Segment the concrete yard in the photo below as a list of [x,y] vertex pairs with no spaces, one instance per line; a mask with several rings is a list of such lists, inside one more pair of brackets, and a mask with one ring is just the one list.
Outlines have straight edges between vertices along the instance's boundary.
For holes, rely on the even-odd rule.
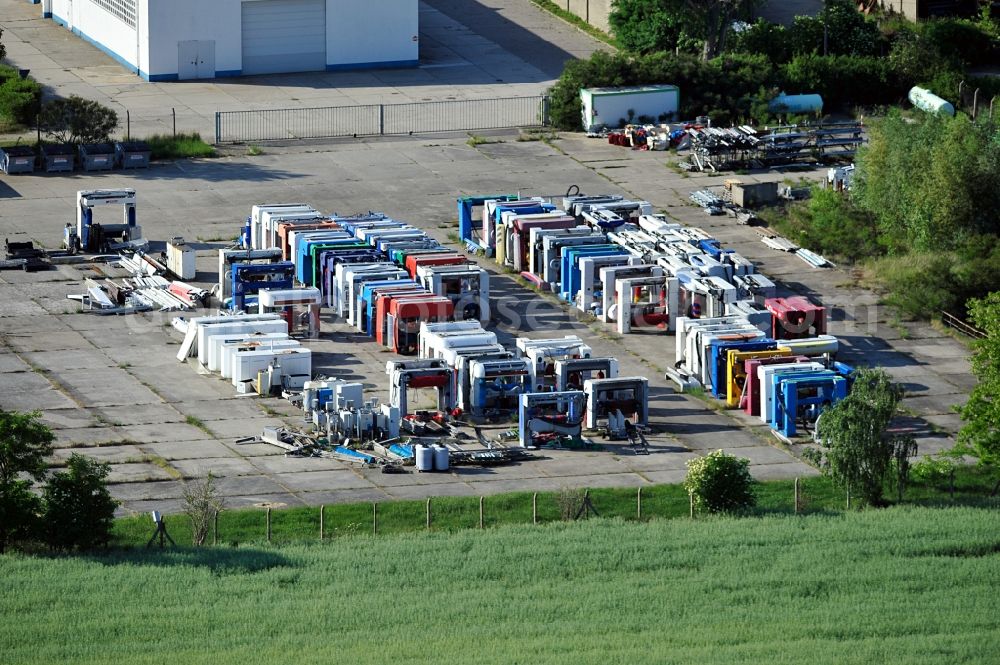
[[[543,451],[535,461],[491,469],[460,468],[448,473],[387,475],[325,459],[288,459],[270,445],[235,443],[271,424],[300,425],[301,413],[282,400],[236,396],[232,385],[175,359],[180,336],[170,325],[171,313],[105,317],[84,313],[66,295],[83,293],[83,278],[117,271],[102,265],[61,266],[49,272],[0,271],[0,409],[38,410],[57,436],[55,464],[77,451],[112,463],[112,493],[123,502],[121,512],[180,509],[183,480],[217,474],[229,507],[315,504],[572,487],[637,486],[682,480],[688,459],[718,447],[748,458],[756,478],[788,478],[816,473],[770,434],[759,420],[716,409],[698,398],[673,392],[662,374],[674,361],[674,338],[658,332],[618,337],[608,326],[580,321],[565,305],[527,290],[486,260],[477,259],[490,270],[496,328],[501,339],[577,334],[588,340],[596,355],[617,357],[621,376],[648,376],[651,389],[651,455],[639,457],[616,443],[598,451]],[[901,324],[843,269],[813,269],[798,258],[768,249],[753,231],[724,217],[709,217],[688,201],[689,192],[736,177],[746,181],[821,178],[824,172],[682,175],[667,166],[676,156],[628,150],[573,134],[547,143],[497,131],[489,143],[469,146],[463,134],[264,147],[264,154],[251,157],[236,149],[217,159],[158,163],[146,171],[0,177],[0,231],[4,237],[57,248],[65,222],[74,222],[76,190],[129,187],[138,191],[138,221],[158,249],[170,237],[183,236],[198,250],[198,284],[215,283],[216,251],[228,245],[254,203],[299,201],[330,213],[378,210],[421,227],[443,242],[456,231],[455,200],[459,195],[503,192],[561,196],[572,184],[589,193],[624,193],[649,200],[676,220],[704,228],[753,261],[785,291],[808,295],[834,309],[830,331],[842,338],[844,362],[885,366],[907,389],[905,426],[918,436],[921,455],[948,447],[960,423],[950,406],[964,402],[973,384],[966,347],[927,324]],[[539,94],[557,76],[564,60],[599,49],[600,43],[521,0],[499,0],[489,4],[428,0],[421,5],[421,67],[416,70],[310,74],[184,83],[147,84],[65,30],[38,18],[38,6],[14,0],[0,0],[9,59],[39,78],[52,93],[81,94],[132,112],[133,136],[165,130],[170,107],[178,109],[178,129],[210,132],[215,110],[283,105],[322,105]],[[389,397],[384,362],[394,357],[324,313],[322,337],[312,343],[315,373],[363,381],[370,396]]]
[[[498,333],[505,342],[522,333],[534,337],[574,334],[587,338],[596,355],[618,357],[622,375],[645,375],[651,381],[652,454],[640,457],[615,444],[602,451],[545,451],[534,461],[489,470],[461,468],[444,475],[387,475],[323,459],[289,459],[267,444],[237,445],[235,439],[256,434],[266,425],[301,422],[301,413],[282,400],[237,397],[231,385],[215,376],[199,374],[193,361],[182,364],[174,358],[181,336],[168,324],[173,313],[104,317],[84,313],[66,294],[82,292],[82,277],[100,274],[101,268],[60,266],[50,273],[0,272],[0,406],[7,409],[38,409],[57,435],[57,462],[76,450],[113,463],[112,488],[124,512],[178,508],[183,479],[218,474],[229,506],[310,504],[585,486],[635,486],[681,480],[687,459],[719,447],[749,458],[757,478],[787,478],[815,472],[779,445],[760,421],[712,409],[697,398],[675,393],[663,379],[663,369],[673,363],[673,337],[645,332],[620,338],[603,325],[583,323],[550,298],[532,293],[502,273],[491,276]],[[0,227],[8,238],[56,246],[64,222],[72,220],[76,189],[134,187],[139,195],[139,220],[147,237],[159,241],[181,234],[198,248],[198,284],[213,284],[217,248],[225,246],[254,202],[303,200],[325,211],[379,210],[422,227],[444,242],[455,227],[454,200],[457,195],[498,191],[558,195],[574,183],[587,192],[625,192],[648,199],[679,220],[704,227],[754,261],[785,288],[810,295],[835,307],[833,330],[846,343],[845,362],[883,365],[908,386],[907,408],[936,426],[914,421],[923,454],[945,447],[957,424],[948,406],[963,401],[972,381],[964,347],[926,325],[914,326],[905,340],[870,294],[847,285],[851,277],[840,270],[814,270],[797,258],[767,249],[750,229],[708,216],[685,202],[689,191],[721,182],[722,177],[682,176],[666,167],[664,153],[639,153],[570,135],[549,144],[504,135],[472,148],[460,136],[347,142],[322,146],[271,149],[264,155],[158,164],[149,170],[86,175],[5,177],[0,183]],[[362,381],[373,397],[388,398],[384,362],[394,356],[324,314],[322,338],[309,344],[317,355],[314,372]],[[743,179],[783,178],[782,174],[761,174]]]

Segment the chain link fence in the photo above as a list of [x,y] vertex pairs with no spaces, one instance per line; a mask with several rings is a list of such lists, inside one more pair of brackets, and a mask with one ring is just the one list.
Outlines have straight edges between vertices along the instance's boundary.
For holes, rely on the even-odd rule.
[[549,101],[547,96],[481,99],[328,107],[216,112],[215,145],[223,144],[308,139],[414,134],[457,131],[469,131],[526,127],[545,127],[549,125]]

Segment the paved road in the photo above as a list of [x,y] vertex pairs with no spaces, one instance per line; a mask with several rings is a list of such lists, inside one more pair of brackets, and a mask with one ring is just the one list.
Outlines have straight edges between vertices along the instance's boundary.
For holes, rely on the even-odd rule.
[[585,56],[604,45],[524,0],[499,0],[486,5],[476,1],[432,0],[420,3],[421,64],[419,68],[354,72],[326,72],[246,77],[208,81],[147,83],[99,50],[50,20],[42,20],[40,6],[17,0],[0,0],[0,21],[10,64],[26,69],[54,95],[77,94],[103,103],[120,112],[124,135],[126,111],[130,114],[133,137],[173,131],[172,108],[176,111],[177,131],[198,131],[205,137],[214,136],[214,113],[225,110],[310,107],[538,95],[550,86],[568,59]]

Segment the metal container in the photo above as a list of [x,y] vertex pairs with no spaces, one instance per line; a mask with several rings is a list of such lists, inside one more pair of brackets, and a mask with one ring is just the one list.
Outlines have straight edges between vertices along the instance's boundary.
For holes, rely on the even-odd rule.
[[448,448],[442,445],[436,445],[433,447],[434,467],[435,471],[446,471],[449,469],[450,455]]
[[115,147],[109,143],[103,143],[101,144],[81,144],[79,147],[79,153],[81,165],[85,171],[96,171],[113,170],[115,163]]
[[137,168],[148,168],[151,156],[151,147],[146,143],[142,141],[123,141],[115,143],[115,150],[116,160],[120,167],[124,169]]
[[195,264],[196,254],[194,248],[186,244],[183,238],[176,237],[167,242],[167,269],[181,280],[190,280],[195,278],[196,274],[196,269]]
[[662,122],[672,119],[679,111],[679,90],[675,85],[663,85],[586,88],[580,89],[581,106],[583,115],[582,122],[585,131],[599,131],[601,127],[618,128],[631,122],[650,123]]
[[45,172],[70,172],[74,170],[74,156],[75,150],[73,146],[69,144],[50,144],[41,146],[42,160]]
[[29,173],[33,172],[35,165],[35,155],[34,150],[27,146],[18,145],[5,148],[0,148],[0,167],[6,174]]
[[434,449],[431,447],[417,444],[414,448],[415,458],[415,466],[418,471],[434,471]]

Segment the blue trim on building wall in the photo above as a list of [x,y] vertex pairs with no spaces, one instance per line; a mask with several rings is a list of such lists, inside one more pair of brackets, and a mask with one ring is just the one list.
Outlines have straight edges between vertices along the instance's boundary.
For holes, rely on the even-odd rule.
[[[137,66],[126,59],[102,43],[91,37],[74,26],[71,30],[73,34],[77,35],[111,57],[127,69],[134,73],[140,73]],[[54,14],[51,19],[64,27],[68,27],[68,22],[64,19]],[[144,74],[142,78],[147,78]]]
[[337,64],[326,64],[326,71],[342,71],[393,68],[417,67],[419,64],[419,60],[402,60],[398,61],[385,61]]
[[[139,73],[146,81],[155,82],[179,81],[179,73],[161,74],[155,74],[151,75],[145,72]],[[213,78],[221,78],[236,77],[241,75],[241,70],[223,70],[216,71]],[[207,81],[212,79],[203,79]]]

